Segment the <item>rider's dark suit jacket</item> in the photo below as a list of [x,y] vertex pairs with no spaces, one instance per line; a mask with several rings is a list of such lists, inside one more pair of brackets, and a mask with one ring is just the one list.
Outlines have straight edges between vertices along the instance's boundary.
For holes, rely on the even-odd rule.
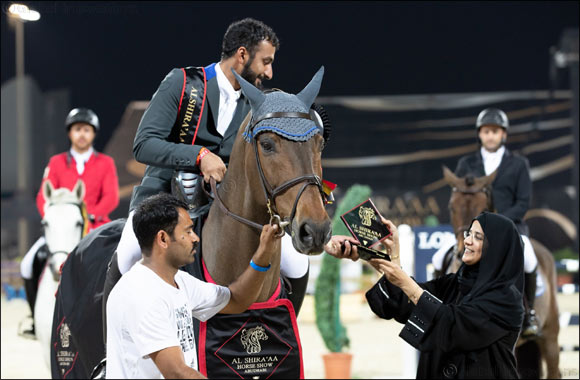
[[146,197],[162,192],[170,193],[171,177],[175,169],[190,171],[199,173],[199,169],[195,163],[201,147],[205,147],[218,156],[227,164],[237,134],[238,128],[250,110],[250,105],[242,93],[231,122],[223,137],[217,130],[220,94],[214,67],[215,63],[205,67],[207,86],[207,97],[194,145],[171,142],[169,137],[176,121],[184,82],[183,70],[175,68],[166,76],[153,96],[148,107],[143,116],[134,139],[133,152],[137,161],[148,165],[140,185],[134,188],[131,201],[130,210],[134,209]]
[[[524,223],[523,218],[530,206],[532,190],[532,184],[529,171],[529,164],[526,158],[512,153],[506,148],[499,167],[498,167],[496,177],[492,185],[493,202],[497,212],[504,215],[514,221],[520,233],[528,235],[528,229],[526,224]],[[485,172],[481,152],[478,150],[475,154],[464,156],[459,161],[455,173],[458,177],[463,177],[470,174],[476,177],[485,176]]]

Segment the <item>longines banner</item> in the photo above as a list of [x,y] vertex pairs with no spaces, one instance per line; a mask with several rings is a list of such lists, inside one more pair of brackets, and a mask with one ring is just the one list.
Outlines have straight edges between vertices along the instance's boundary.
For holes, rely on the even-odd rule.
[[428,280],[427,275],[427,265],[431,263],[432,256],[443,244],[451,238],[454,239],[453,228],[449,225],[442,225],[435,227],[417,226],[412,228],[415,235],[415,279],[419,282],[424,282]]

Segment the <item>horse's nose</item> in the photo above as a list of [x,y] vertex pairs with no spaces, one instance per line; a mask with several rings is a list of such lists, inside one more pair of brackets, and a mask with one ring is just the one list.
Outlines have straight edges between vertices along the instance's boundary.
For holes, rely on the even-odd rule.
[[302,248],[302,252],[311,254],[314,253],[322,253],[325,244],[330,240],[332,231],[331,228],[331,224],[329,220],[325,221],[322,223],[316,223],[310,220],[306,220],[301,223],[298,232],[298,240]]

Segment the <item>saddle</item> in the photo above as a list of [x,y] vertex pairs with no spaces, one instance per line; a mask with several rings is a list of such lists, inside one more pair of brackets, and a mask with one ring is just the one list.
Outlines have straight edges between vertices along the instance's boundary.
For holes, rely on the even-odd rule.
[[211,195],[205,187],[203,177],[195,173],[179,170],[175,170],[172,177],[171,184],[171,193],[177,198],[188,204],[188,213],[192,219],[202,216],[208,213],[212,202]]

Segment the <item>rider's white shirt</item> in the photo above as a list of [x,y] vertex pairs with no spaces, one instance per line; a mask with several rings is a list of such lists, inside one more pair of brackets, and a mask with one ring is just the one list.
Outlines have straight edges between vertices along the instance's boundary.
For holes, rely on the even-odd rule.
[[485,148],[481,147],[481,153],[484,166],[485,174],[489,175],[495,171],[500,165],[503,156],[505,151],[505,147],[503,144],[497,151],[493,152],[488,152]]
[[212,317],[226,306],[230,299],[230,290],[226,287],[203,282],[180,270],[176,274],[175,281],[179,288],[175,288],[164,281],[153,271],[139,262],[135,265],[120,279],[111,292],[107,304],[107,378],[164,378],[149,354],[173,346],[180,346],[183,352],[185,363],[192,368],[198,369],[196,344],[193,329],[192,317],[204,321]]
[[217,131],[223,136],[232,120],[239,99],[241,95],[241,89],[236,91],[231,84],[223,72],[219,63],[215,65],[216,77],[220,93],[220,101],[217,126]]
[[90,147],[87,151],[83,153],[79,153],[72,148],[70,150],[71,155],[72,155],[75,160],[78,174],[81,175],[83,174],[86,162],[88,161],[93,153],[94,152],[93,147]]

